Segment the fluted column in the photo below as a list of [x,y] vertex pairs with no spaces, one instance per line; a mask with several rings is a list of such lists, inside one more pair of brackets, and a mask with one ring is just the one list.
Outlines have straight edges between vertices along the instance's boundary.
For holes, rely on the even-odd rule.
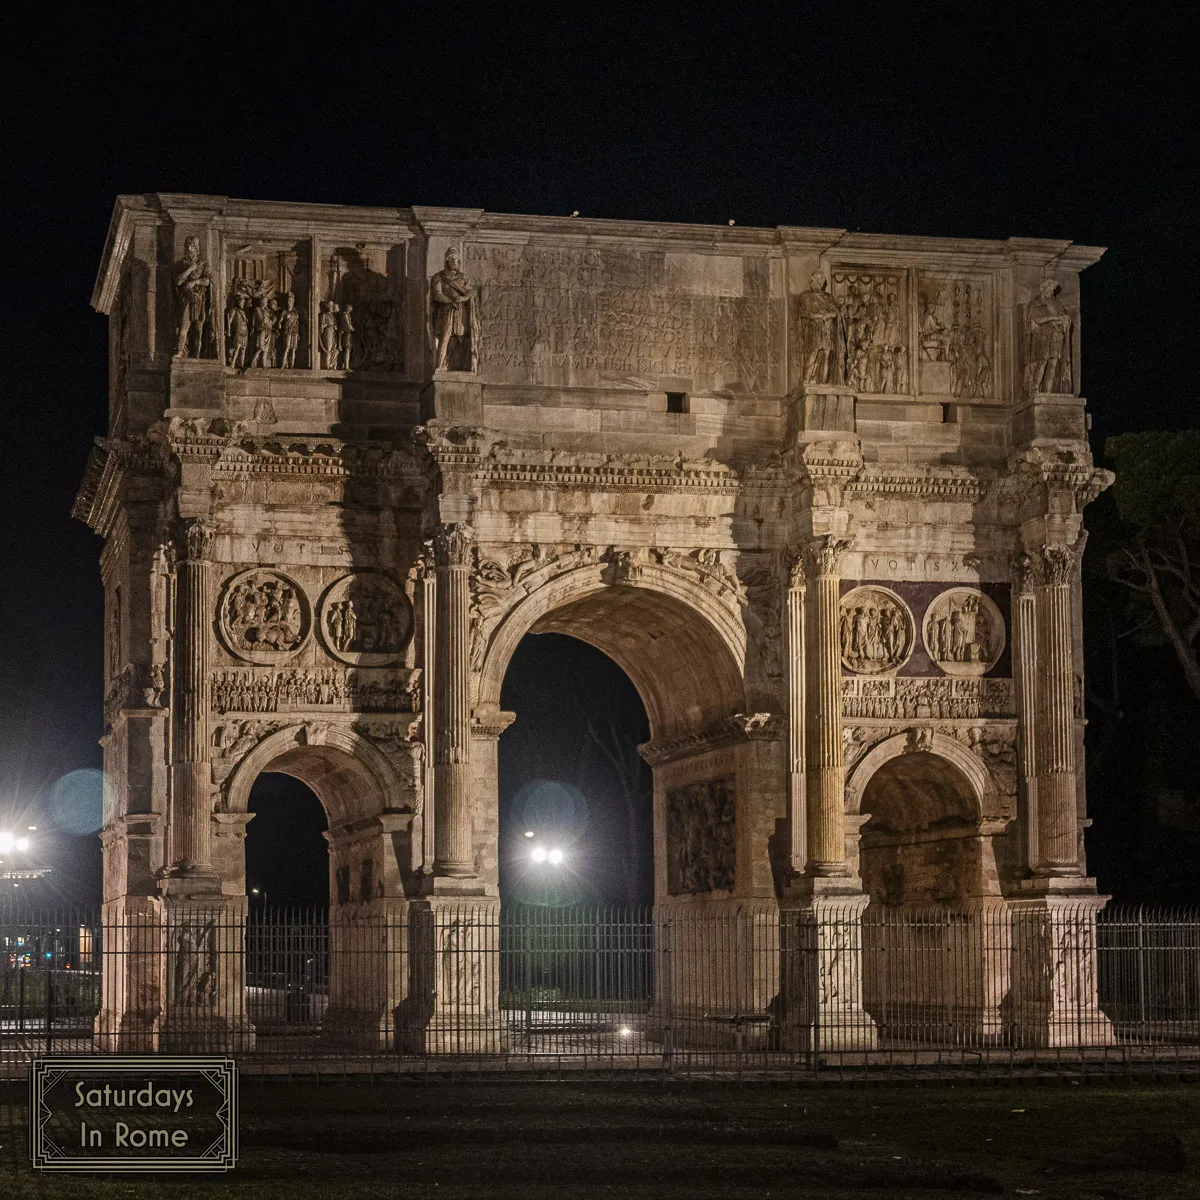
[[809,605],[807,758],[806,785],[807,823],[807,848],[810,872],[819,875],[845,875],[843,736],[842,729],[841,660],[839,639],[840,565],[850,539],[831,537],[817,539],[807,548],[805,566],[808,579],[807,596]]
[[472,541],[471,528],[464,524],[441,525],[435,539],[436,566],[435,699],[435,793],[434,870],[437,875],[467,877],[474,874],[470,773],[470,642],[469,587]]
[[806,591],[803,558],[798,556],[790,565],[786,604],[786,641],[788,660],[789,816],[791,840],[790,853],[792,871],[800,873],[806,869],[808,862],[808,837],[806,803],[805,625],[804,608]]
[[1019,799],[1021,806],[1023,842],[1023,865],[1031,871],[1038,865],[1038,819],[1036,766],[1037,670],[1036,607],[1034,564],[1029,555],[1019,553],[1014,560],[1012,590],[1013,668],[1017,718],[1017,736],[1016,741]]
[[1076,557],[1071,547],[1051,544],[1041,548],[1038,564],[1038,585],[1036,591],[1037,723],[1035,742],[1038,858],[1036,872],[1045,875],[1066,875],[1078,872],[1078,838],[1076,797],[1073,652],[1071,589]]
[[209,762],[209,626],[211,618],[210,555],[214,531],[211,525],[199,519],[181,520],[176,541],[176,569],[172,712],[172,766],[171,855],[173,874],[206,876],[214,874],[211,863],[211,770]]

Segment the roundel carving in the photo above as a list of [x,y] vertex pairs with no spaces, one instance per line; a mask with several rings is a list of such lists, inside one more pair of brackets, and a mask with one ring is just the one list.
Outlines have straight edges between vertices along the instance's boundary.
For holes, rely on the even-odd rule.
[[311,627],[311,612],[308,600],[300,585],[280,572],[272,569],[256,568],[237,574],[226,583],[219,609],[218,624],[222,640],[231,653],[244,660],[256,663],[276,663],[288,659],[300,649],[308,637]]
[[911,612],[903,600],[894,592],[878,586],[862,586],[854,589],[841,598],[839,629],[842,662],[851,671],[862,674],[882,674],[898,670],[911,656],[915,642],[915,627]]
[[342,577],[328,588],[321,602],[319,629],[322,642],[332,656],[352,665],[379,666],[392,664],[400,657],[412,633],[413,621],[411,605],[402,588],[387,576],[376,572],[360,572]]
[[1004,650],[1006,638],[1003,616],[994,601],[975,588],[959,587],[945,590],[932,601],[925,615],[923,631],[924,641],[930,659],[949,676],[982,676],[994,667]]

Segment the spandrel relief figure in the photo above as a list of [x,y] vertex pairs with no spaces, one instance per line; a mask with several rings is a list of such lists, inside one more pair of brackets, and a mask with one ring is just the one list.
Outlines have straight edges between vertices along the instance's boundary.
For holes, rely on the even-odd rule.
[[1058,296],[1059,284],[1054,279],[1043,279],[1039,287],[1039,296],[1028,305],[1026,317],[1026,393],[1073,394],[1072,345],[1072,319]]
[[798,297],[798,334],[801,353],[801,372],[804,384],[841,384],[843,377],[845,354],[845,328],[841,311],[828,291],[828,285],[823,272],[817,271],[811,275],[809,289]]
[[319,347],[322,369],[329,370],[336,369],[338,356],[337,305],[331,301],[326,301],[321,304],[319,320]]
[[201,256],[199,238],[190,235],[185,241],[185,257],[175,277],[175,283],[179,306],[179,314],[175,354],[177,358],[201,357],[204,350],[204,338],[208,323],[212,280],[208,264]]
[[300,315],[295,306],[295,297],[291,291],[285,295],[284,307],[279,317],[279,338],[280,348],[279,363],[282,368],[294,368],[300,333]]
[[431,321],[434,348],[435,372],[452,369],[451,362],[457,360],[456,369],[465,369],[460,365],[464,360],[470,365],[465,368],[474,373],[478,368],[478,339],[475,289],[461,269],[461,260],[457,250],[452,247],[446,251],[443,269],[434,275],[430,283]]
[[1005,639],[1003,618],[995,604],[981,592],[967,588],[957,588],[941,593],[928,608],[924,624],[924,639],[929,656],[945,673],[953,675],[983,675],[994,666],[1003,650]]
[[842,662],[850,670],[864,674],[877,674],[897,670],[911,655],[914,637],[913,624],[907,607],[899,597],[881,587],[857,588],[845,596],[841,603],[839,626]]
[[227,365],[234,368],[245,368],[250,338],[250,324],[246,309],[246,296],[239,292],[232,297],[231,305],[226,316],[226,343]]

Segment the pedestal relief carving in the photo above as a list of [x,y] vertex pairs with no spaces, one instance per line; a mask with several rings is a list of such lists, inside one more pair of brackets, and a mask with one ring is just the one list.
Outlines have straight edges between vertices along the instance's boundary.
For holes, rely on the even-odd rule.
[[706,893],[716,890],[732,890],[734,883],[735,836],[736,809],[734,776],[691,784],[672,790],[668,796],[668,889],[671,894]]
[[909,391],[908,368],[907,290],[905,274],[900,271],[836,270],[833,276],[833,295],[841,311],[846,333],[846,383],[857,392],[873,394],[905,393]]
[[914,621],[907,605],[899,596],[887,589],[875,586],[857,588],[843,596],[840,606],[839,631],[842,664],[848,669],[860,674],[881,674],[898,670],[910,658],[915,642]]
[[400,657],[412,633],[413,621],[411,604],[400,586],[382,573],[364,572],[342,577],[327,590],[320,604],[320,635],[322,643],[332,656],[353,666],[382,666],[394,664]]
[[218,625],[224,645],[237,657],[250,662],[268,664],[287,660],[299,650],[307,638],[311,625],[311,615],[307,597],[299,585],[277,570],[259,568],[238,574],[226,583],[219,611]]
[[931,604],[925,615],[923,630],[924,641],[929,656],[946,674],[960,676],[982,676],[994,667],[1004,650],[1006,639],[1003,615],[993,601],[979,590],[968,588],[954,588],[941,593]]

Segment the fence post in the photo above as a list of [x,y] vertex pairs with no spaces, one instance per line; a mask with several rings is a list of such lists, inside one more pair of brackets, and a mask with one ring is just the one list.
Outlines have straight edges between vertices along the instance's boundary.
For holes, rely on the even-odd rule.
[[1137,914],[1137,985],[1139,1030],[1145,1036],[1146,1013],[1145,1008],[1145,970],[1144,955],[1145,949],[1144,942],[1143,905],[1139,904]]
[[[49,952],[42,950],[45,973],[44,995],[46,1052],[51,1054],[53,1045],[53,1016],[54,1008],[53,985],[53,948]],[[48,933],[47,938],[52,948],[54,944],[53,934]]]

